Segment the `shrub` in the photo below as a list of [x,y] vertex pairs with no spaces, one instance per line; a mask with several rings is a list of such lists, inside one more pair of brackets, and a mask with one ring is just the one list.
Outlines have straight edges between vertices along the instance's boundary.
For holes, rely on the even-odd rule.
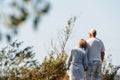
[[119,66],[115,66],[112,64],[112,60],[111,56],[113,55],[108,55],[108,56],[104,62],[103,63],[102,72],[103,70],[103,80],[120,80],[120,79],[116,79],[116,76],[120,78],[120,74],[119,76],[118,73],[117,73],[120,67]]

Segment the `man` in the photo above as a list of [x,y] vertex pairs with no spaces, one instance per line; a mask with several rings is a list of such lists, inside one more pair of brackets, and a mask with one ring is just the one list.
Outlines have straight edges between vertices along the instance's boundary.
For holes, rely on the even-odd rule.
[[95,29],[93,29],[89,31],[89,39],[87,40],[88,46],[88,54],[87,52],[88,60],[88,65],[87,76],[87,80],[102,80],[102,75],[101,71],[102,61],[103,63],[105,52],[104,54],[105,49],[104,45],[102,41],[100,39],[96,38],[96,35],[97,33]]

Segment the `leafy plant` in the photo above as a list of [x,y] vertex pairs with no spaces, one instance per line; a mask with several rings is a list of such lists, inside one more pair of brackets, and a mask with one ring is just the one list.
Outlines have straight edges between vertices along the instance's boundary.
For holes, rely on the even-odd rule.
[[51,41],[52,49],[52,50],[48,57],[45,57],[45,58],[40,68],[40,72],[42,75],[41,79],[44,80],[63,80],[65,76],[66,72],[66,60],[67,58],[66,45],[70,37],[72,30],[72,29],[74,25],[74,23],[76,19],[76,17],[69,19],[67,25],[63,31],[64,32],[61,32],[58,36],[58,41],[60,42],[55,42],[60,44],[58,46],[57,44],[57,48],[54,41],[54,43],[52,42]]
[[16,41],[12,43],[4,48],[0,51],[0,68],[1,66],[0,72],[0,76],[2,76],[2,78],[5,77],[11,78],[12,79],[18,77],[20,77],[26,74],[25,71],[25,69],[29,70],[36,67],[37,66],[37,62],[34,58],[35,53],[32,51],[32,47],[31,46],[25,47],[22,48],[22,43],[24,42],[20,42]]
[[[103,80],[116,80],[116,76],[120,77],[120,75],[117,74],[119,73],[117,73],[120,68],[119,66],[115,66],[112,64],[112,60],[111,56],[113,55],[108,55],[106,59],[103,63],[103,69],[102,67],[103,75]],[[118,80],[118,79],[117,78],[117,80]],[[119,80],[120,80],[120,79],[119,78]]]

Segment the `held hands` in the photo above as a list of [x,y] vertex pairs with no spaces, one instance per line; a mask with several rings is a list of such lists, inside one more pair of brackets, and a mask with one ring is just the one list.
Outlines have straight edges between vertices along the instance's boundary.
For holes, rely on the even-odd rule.
[[85,64],[84,66],[84,71],[87,71],[88,69],[88,68]]
[[102,63],[104,60],[105,53],[103,52],[101,52],[101,57]]

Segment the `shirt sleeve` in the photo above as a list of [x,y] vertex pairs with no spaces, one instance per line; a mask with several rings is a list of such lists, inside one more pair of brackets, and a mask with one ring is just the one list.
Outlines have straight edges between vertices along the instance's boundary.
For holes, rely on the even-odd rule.
[[72,50],[71,49],[71,53],[68,59],[67,66],[67,68],[68,70],[71,64],[72,59],[72,55],[74,51]]
[[101,42],[101,52],[105,52],[105,47],[102,41]]

